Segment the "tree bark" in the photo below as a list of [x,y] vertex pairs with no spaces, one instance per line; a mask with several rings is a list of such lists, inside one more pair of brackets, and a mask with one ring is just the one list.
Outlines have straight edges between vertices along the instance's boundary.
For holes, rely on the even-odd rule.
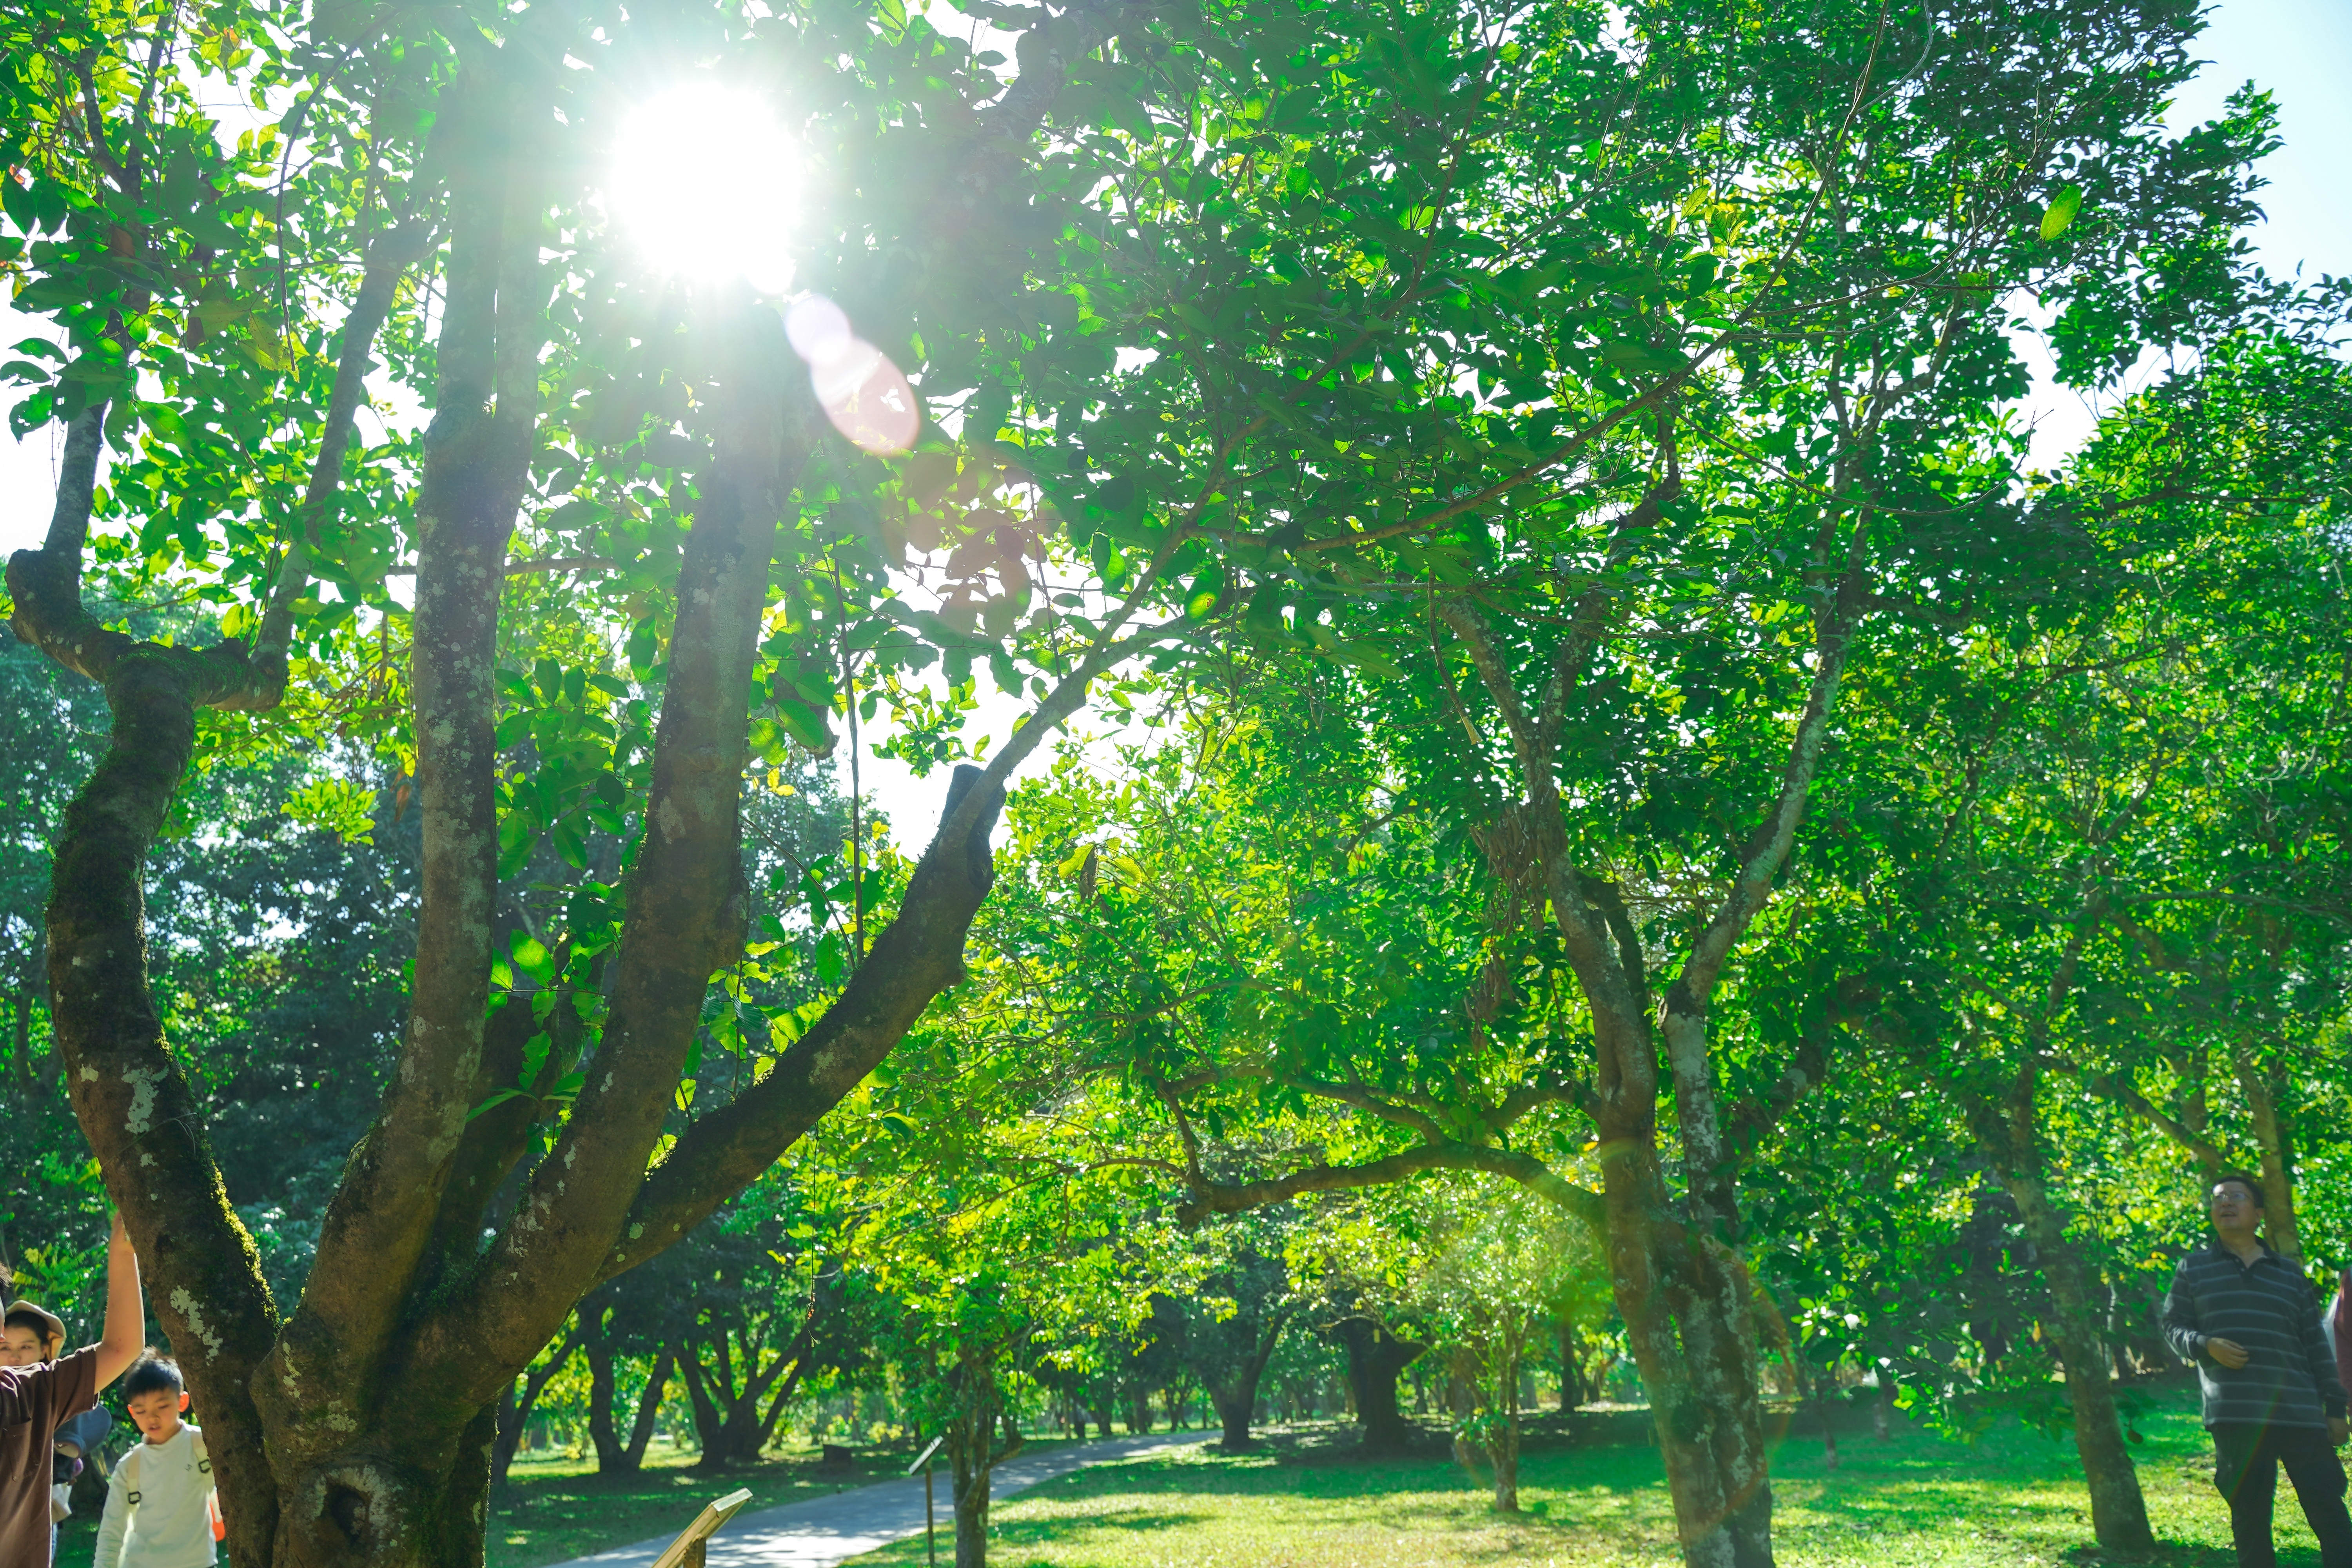
[[1276,1312],[1249,1355],[1233,1365],[1228,1375],[1208,1384],[1208,1390],[1222,1428],[1220,1447],[1227,1453],[1244,1452],[1254,1447],[1251,1427],[1263,1375],[1293,1314],[1286,1312]]
[[1518,1511],[1518,1458],[1520,1442],[1519,1363],[1514,1356],[1495,1370],[1497,1420],[1486,1445],[1493,1470],[1495,1510],[1512,1514]]
[[2241,1047],[2235,1062],[2242,1089],[2245,1096],[2259,1152],[2259,1173],[2263,1189],[2264,1237],[2270,1246],[2299,1268],[2303,1261],[2295,1210],[2293,1176],[2294,1154],[2292,1137],[2278,1104],[2277,1083],[2253,1052]]
[[1397,1380],[1402,1371],[1426,1349],[1424,1343],[1399,1339],[1369,1317],[1353,1316],[1341,1320],[1335,1329],[1348,1357],[1347,1373],[1364,1449],[1369,1452],[1397,1452],[1408,1446],[1412,1429],[1398,1405]]
[[585,1298],[579,1310],[581,1350],[590,1368],[590,1392],[587,1425],[599,1474],[614,1473],[636,1468],[624,1464],[624,1447],[617,1431],[614,1410],[617,1351],[608,1315],[613,1306],[609,1286]]
[[955,1405],[945,1428],[955,1532],[954,1568],[984,1568],[992,1469],[1019,1452],[1025,1443],[1004,1407],[993,1365],[985,1352],[965,1354],[950,1373]]
[[658,1422],[658,1415],[674,1364],[673,1351],[665,1346],[656,1356],[645,1388],[641,1394],[629,1440],[623,1451],[620,1468],[627,1472],[635,1472],[642,1468],[644,1458]]
[[[1867,604],[1869,500],[1856,501],[1839,560],[1835,533],[1822,535],[1836,587],[1813,616],[1813,668],[1805,706],[1790,736],[1780,785],[1739,850],[1733,883],[1688,948],[1662,1008],[1654,1015],[1642,945],[1614,887],[1581,874],[1568,858],[1555,756],[1565,708],[1609,625],[1610,597],[1598,582],[1580,595],[1538,702],[1529,707],[1474,605],[1463,598],[1435,607],[1458,634],[1507,731],[1523,784],[1523,801],[1481,845],[1507,885],[1538,884],[1591,1015],[1595,1050],[1594,1124],[1605,1150],[1603,1215],[1614,1293],[1652,1403],[1685,1560],[1694,1568],[1771,1568],[1770,1493],[1747,1271],[1738,1260],[1735,1171],[1722,1132],[1708,1036],[1708,1007],[1725,970],[1787,862],[1821,762],[1845,661]],[[1660,1032],[1669,1058],[1687,1192],[1676,1217],[1660,1163],[1656,1121]],[[1621,524],[1611,542],[1608,568],[1619,568],[1681,487],[1674,469]],[[1895,395],[1874,391],[1838,458],[1838,493],[1858,489],[1858,462]]]
[[758,1345],[748,1336],[743,1340],[740,1385],[728,1333],[721,1329],[710,1340],[716,1364],[705,1366],[692,1339],[683,1342],[677,1360],[692,1398],[702,1450],[697,1468],[712,1469],[755,1461],[783,1405],[796,1388],[805,1368],[815,1321],[813,1310],[786,1350],[762,1363]]
[[2014,1169],[2004,1173],[2004,1185],[2017,1203],[2025,1233],[2035,1247],[2054,1309],[2042,1326],[2059,1351],[2074,1419],[2074,1437],[2090,1493],[2095,1538],[2111,1552],[2152,1552],[2155,1543],[2110,1380],[2110,1363],[2096,1327],[2095,1290],[2076,1248],[2064,1236],[2064,1221],[2038,1174]]

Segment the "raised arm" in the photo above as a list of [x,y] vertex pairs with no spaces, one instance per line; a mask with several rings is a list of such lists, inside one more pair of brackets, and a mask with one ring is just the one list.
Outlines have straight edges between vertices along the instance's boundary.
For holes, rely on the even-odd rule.
[[108,1246],[107,1304],[104,1334],[97,1348],[96,1387],[101,1390],[111,1384],[137,1360],[145,1343],[145,1310],[138,1261],[120,1214],[115,1214]]

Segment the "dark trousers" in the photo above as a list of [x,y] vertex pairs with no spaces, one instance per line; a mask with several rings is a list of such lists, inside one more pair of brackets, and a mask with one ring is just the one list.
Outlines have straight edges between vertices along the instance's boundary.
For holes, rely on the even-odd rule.
[[2322,1568],[2352,1568],[2352,1516],[2346,1508],[2347,1475],[2325,1430],[2231,1423],[2210,1427],[2216,1447],[2216,1486],[2229,1504],[2239,1568],[2274,1568],[2277,1560],[2273,1537],[2273,1517],[2278,1469],[2284,1465],[2306,1519],[2320,1544]]

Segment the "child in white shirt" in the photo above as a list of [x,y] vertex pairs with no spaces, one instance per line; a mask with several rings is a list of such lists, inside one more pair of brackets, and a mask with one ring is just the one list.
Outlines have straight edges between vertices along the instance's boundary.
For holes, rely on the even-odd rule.
[[215,1563],[219,1516],[211,1468],[200,1428],[180,1419],[190,1404],[180,1370],[172,1360],[149,1355],[125,1374],[124,1388],[129,1412],[143,1436],[113,1468],[99,1532],[94,1568],[208,1568]]

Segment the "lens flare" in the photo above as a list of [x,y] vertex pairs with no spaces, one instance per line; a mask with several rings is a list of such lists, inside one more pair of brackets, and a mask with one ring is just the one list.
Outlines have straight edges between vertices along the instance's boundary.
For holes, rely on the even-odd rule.
[[856,336],[845,313],[831,300],[812,293],[793,302],[784,312],[785,332],[795,352],[810,365],[814,392],[835,428],[859,448],[876,456],[889,456],[910,449],[920,429],[920,408],[907,378],[881,350]]
[[640,104],[628,117],[615,148],[605,191],[609,213],[650,267],[671,275],[708,281],[740,279],[760,293],[777,294],[790,288],[793,273],[791,247],[799,214],[799,154],[766,101],[757,94],[707,82],[673,89]]

